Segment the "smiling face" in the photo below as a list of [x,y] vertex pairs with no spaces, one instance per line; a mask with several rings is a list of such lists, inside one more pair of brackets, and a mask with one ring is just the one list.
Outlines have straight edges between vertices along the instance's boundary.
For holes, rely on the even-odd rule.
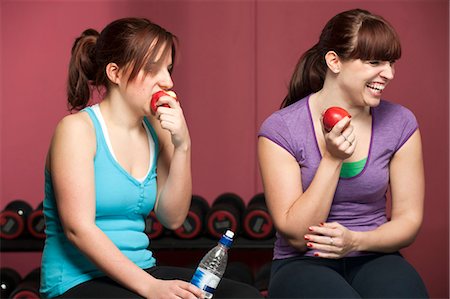
[[350,100],[356,105],[361,106],[366,106],[375,107],[380,103],[382,92],[394,77],[394,62],[374,60],[370,60],[352,59],[341,64],[341,69],[338,78],[338,82],[339,86],[345,95]]

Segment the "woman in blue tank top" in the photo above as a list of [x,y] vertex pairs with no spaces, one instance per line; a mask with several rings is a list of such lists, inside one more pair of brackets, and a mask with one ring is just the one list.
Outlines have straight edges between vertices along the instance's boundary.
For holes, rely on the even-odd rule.
[[[336,14],[325,26],[318,42],[300,58],[291,80],[289,91],[280,109],[267,118],[262,125],[259,133],[258,154],[267,203],[277,229],[269,292],[271,298],[423,298],[428,296],[424,283],[416,271],[397,251],[413,243],[422,223],[424,195],[424,176],[420,135],[415,117],[407,108],[381,99],[382,91],[394,77],[394,63],[401,57],[401,46],[396,32],[386,20],[360,8]],[[333,106],[343,107],[352,116],[341,119],[330,131],[324,130],[322,112]],[[392,197],[391,219],[387,219],[386,196],[389,187]]]
[[[144,231],[146,217],[153,209],[162,225],[172,230],[182,225],[189,209],[191,197],[191,141],[181,106],[170,92],[160,97],[152,110],[151,97],[160,91],[168,91],[173,87],[171,75],[175,53],[176,37],[156,24],[141,18],[124,18],[112,22],[100,33],[92,29],[85,30],[74,43],[70,62],[67,92],[70,110],[81,111],[65,117],[56,128],[46,162],[44,210],[47,236],[42,257],[41,295],[50,298],[202,298],[203,292],[188,282],[192,276],[193,270],[171,267],[158,267],[150,250],[148,238]],[[217,298],[244,297],[250,298],[259,297],[259,293],[254,287],[224,279],[215,293]],[[103,98],[99,103],[88,107],[92,88],[99,90]]]

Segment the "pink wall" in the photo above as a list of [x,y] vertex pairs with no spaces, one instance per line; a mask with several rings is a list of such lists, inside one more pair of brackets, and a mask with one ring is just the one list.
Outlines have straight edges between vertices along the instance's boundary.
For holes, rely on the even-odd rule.
[[[180,96],[190,128],[193,144],[193,166],[194,192],[203,196],[211,202],[222,192],[232,191],[243,197],[246,202],[256,193],[262,191],[256,160],[256,133],[262,121],[277,108],[285,94],[290,75],[300,54],[317,41],[320,30],[329,18],[342,10],[360,7],[385,16],[398,30],[404,48],[403,56],[397,65],[396,78],[385,93],[386,98],[411,108],[418,118],[423,137],[427,184],[425,219],[421,233],[415,243],[403,252],[424,278],[432,297],[448,297],[448,211],[449,71],[449,6],[447,0],[397,1],[374,0],[370,1],[200,1],[26,1],[3,0],[0,5],[1,15],[1,81],[0,122],[1,137],[0,210],[14,198],[24,198],[36,207],[43,197],[43,171],[46,152],[56,123],[67,113],[64,94],[66,74],[72,41],[87,27],[99,29],[114,19],[126,16],[145,16],[175,33],[181,39],[181,56],[174,75],[175,89]],[[39,265],[40,253],[2,253],[1,264],[19,269],[24,274]]]

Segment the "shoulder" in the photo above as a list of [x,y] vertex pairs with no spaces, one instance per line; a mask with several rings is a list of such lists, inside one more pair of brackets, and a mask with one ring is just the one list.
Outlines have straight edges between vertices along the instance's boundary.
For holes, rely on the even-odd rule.
[[62,119],[59,122],[56,128],[56,132],[66,133],[70,134],[85,133],[93,132],[94,126],[89,116],[86,112],[81,111],[74,114],[67,115]]
[[301,100],[289,106],[274,112],[265,119],[261,126],[261,130],[268,128],[287,127],[292,128],[304,124],[304,122],[309,120],[309,114],[307,102],[306,100]]
[[388,118],[392,121],[416,121],[414,113],[408,108],[400,104],[384,100],[383,99],[378,107],[374,108],[374,112],[376,113],[376,117],[382,119],[388,119]]
[[412,135],[418,128],[418,123],[415,116],[411,110],[399,104],[383,100],[378,107],[374,108],[373,112],[374,114],[374,126],[376,130],[384,133],[380,137],[384,143],[388,144],[388,140],[390,140],[395,150],[398,150]]
[[74,114],[67,115],[62,119],[59,122],[56,127],[53,139],[53,142],[57,142],[70,143],[73,145],[78,145],[95,144],[95,130],[94,125],[88,114],[88,113],[81,111]]
[[258,137],[264,137],[268,139],[287,150],[290,153],[295,156],[302,148],[302,140],[307,139],[311,131],[308,129],[311,125],[311,118],[306,100],[301,100],[289,106],[279,110],[273,113],[268,117],[263,122],[258,133]]

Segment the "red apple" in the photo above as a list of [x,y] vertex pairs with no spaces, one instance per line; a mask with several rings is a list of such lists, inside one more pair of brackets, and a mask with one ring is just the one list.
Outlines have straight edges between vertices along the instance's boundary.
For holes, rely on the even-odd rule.
[[[326,131],[329,132],[331,131],[335,124],[345,117],[347,116],[347,117],[351,118],[351,116],[345,109],[338,107],[329,107],[323,114],[323,124]],[[348,123],[347,125],[343,130],[347,129]]]
[[[150,102],[151,109],[155,114],[158,107],[156,104],[160,97],[163,96],[169,96],[177,100],[177,96],[176,96],[175,92],[171,91],[167,91],[161,90],[152,95],[151,104]],[[162,104],[161,106],[165,107],[169,107],[169,105],[167,104]]]

